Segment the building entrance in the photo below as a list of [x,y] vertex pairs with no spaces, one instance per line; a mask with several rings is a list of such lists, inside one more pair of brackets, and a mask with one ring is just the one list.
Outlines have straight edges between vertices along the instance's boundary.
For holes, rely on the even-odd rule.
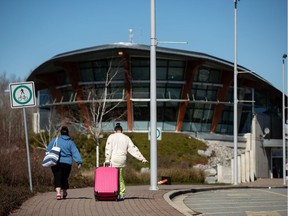
[[283,178],[283,154],[282,149],[276,149],[272,148],[271,151],[271,159],[272,175],[273,178]]
[[273,178],[283,178],[283,158],[272,158],[272,170]]

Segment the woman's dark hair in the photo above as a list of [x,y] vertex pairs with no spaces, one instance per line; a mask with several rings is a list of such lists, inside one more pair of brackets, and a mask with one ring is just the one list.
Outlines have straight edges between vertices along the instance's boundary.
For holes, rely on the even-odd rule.
[[67,127],[65,126],[63,126],[60,131],[61,135],[67,135],[68,136],[69,135],[69,131]]
[[123,130],[120,124],[121,123],[116,123],[116,125],[114,129],[114,131],[120,130],[122,133]]

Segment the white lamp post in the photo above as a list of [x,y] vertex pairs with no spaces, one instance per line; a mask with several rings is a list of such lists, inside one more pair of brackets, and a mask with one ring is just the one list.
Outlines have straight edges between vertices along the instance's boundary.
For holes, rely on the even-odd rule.
[[155,0],[151,0],[150,2],[151,16],[151,34],[150,38],[151,42],[150,49],[150,135],[150,186],[150,190],[158,190],[157,183],[157,133],[156,135],[157,129],[157,111],[156,92],[157,88],[156,87],[156,48],[157,42],[156,38],[155,5]]
[[282,128],[283,134],[282,132],[283,150],[283,184],[286,185],[286,132],[285,115],[285,111],[286,107],[285,102],[285,59],[287,58],[287,54],[284,54],[282,58],[282,82],[283,86],[282,97],[282,124],[283,130]]
[[237,67],[237,1],[239,0],[234,0],[234,107],[233,111],[234,115],[233,121],[233,125],[234,149],[234,164],[233,169],[234,167],[233,174],[233,181],[234,185],[237,185],[238,183],[238,156],[237,152],[238,148],[237,139],[238,135],[238,131],[237,122],[238,124],[237,115],[237,109],[238,105],[237,92]]

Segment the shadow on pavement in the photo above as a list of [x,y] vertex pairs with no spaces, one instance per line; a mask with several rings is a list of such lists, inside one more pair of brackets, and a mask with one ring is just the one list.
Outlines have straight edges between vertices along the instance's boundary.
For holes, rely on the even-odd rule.
[[153,198],[138,197],[125,197],[125,200],[134,199],[144,199],[149,200]]
[[[94,199],[90,197],[69,197],[68,199],[67,197],[66,200],[73,199]],[[61,199],[61,200],[65,200],[66,199]]]

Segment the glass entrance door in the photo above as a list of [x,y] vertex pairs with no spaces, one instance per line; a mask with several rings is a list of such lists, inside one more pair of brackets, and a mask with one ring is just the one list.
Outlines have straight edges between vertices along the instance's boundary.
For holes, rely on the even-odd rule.
[[272,158],[272,170],[273,178],[283,178],[283,158]]
[[283,154],[282,149],[271,148],[271,158],[272,176],[274,178],[283,178]]

